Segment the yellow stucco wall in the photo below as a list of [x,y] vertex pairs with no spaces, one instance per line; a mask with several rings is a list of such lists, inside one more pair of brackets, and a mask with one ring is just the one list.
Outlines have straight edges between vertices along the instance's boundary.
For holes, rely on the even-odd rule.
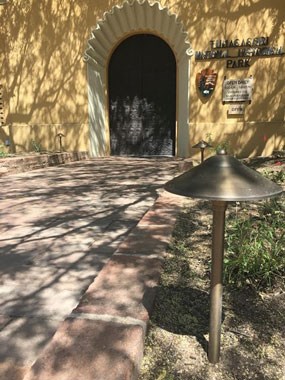
[[[87,78],[86,64],[82,59],[91,31],[107,11],[124,1],[96,0],[83,0],[79,2],[50,0],[14,0],[0,7],[0,82],[3,86],[3,98],[5,126],[0,129],[0,140],[11,139],[14,151],[31,150],[31,140],[35,140],[41,144],[44,150],[58,150],[58,141],[56,134],[60,132],[64,134],[63,145],[66,150],[89,150]],[[190,92],[189,125],[190,130],[189,155],[199,155],[191,146],[201,139],[206,139],[209,134],[215,143],[228,140],[232,153],[242,157],[271,154],[274,149],[281,149],[285,144],[285,116],[284,111],[285,57],[253,58],[250,67],[246,69],[226,69],[226,60],[196,61],[194,55],[190,60]],[[274,0],[267,2],[260,0],[215,0],[165,0],[160,3],[169,9],[170,13],[178,15],[188,34],[192,49],[202,51],[209,50],[210,45],[209,41],[215,39],[229,39],[268,36],[270,46],[285,46],[284,35],[284,1]],[[254,79],[253,103],[247,105],[244,115],[231,117],[227,115],[228,106],[222,104],[222,85],[224,76],[234,79],[249,77],[251,74]],[[219,74],[215,91],[209,99],[203,99],[198,93],[195,82],[196,74],[208,66]]]
[[[270,155],[274,149],[281,149],[285,144],[285,127],[284,123],[285,99],[284,93],[285,77],[285,56],[281,57],[252,58],[250,67],[246,69],[226,69],[226,60],[196,61],[192,60],[192,67],[190,120],[193,126],[192,133],[197,141],[210,133],[213,139],[217,143],[224,140],[228,140],[232,153],[242,156]],[[277,0],[269,2],[259,1],[229,1],[219,0],[217,1],[196,2],[195,6],[183,13],[192,46],[196,50],[209,50],[210,46],[209,41],[215,39],[241,39],[250,37],[269,36],[269,46],[284,46],[284,4]],[[244,116],[227,116],[228,105],[222,103],[222,86],[224,75],[229,79],[238,79],[247,78],[252,74],[254,81],[253,98],[251,104],[246,104]],[[196,96],[197,93],[193,77],[205,67],[209,67],[219,74],[216,88],[210,99],[206,101]],[[204,26],[204,30],[200,29]]]

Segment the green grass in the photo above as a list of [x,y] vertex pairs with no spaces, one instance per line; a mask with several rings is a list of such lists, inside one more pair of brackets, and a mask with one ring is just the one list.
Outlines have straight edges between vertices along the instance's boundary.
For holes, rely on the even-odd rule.
[[[284,195],[280,197],[267,200],[258,203],[255,212],[252,214],[252,209],[250,204],[246,204],[237,214],[231,213],[227,220],[225,242],[226,252],[224,262],[224,278],[225,284],[239,288],[243,286],[250,285],[259,290],[272,288],[279,282],[284,280],[285,274],[285,202]],[[265,173],[270,179],[278,183],[283,183],[285,180],[285,172],[272,172]]]

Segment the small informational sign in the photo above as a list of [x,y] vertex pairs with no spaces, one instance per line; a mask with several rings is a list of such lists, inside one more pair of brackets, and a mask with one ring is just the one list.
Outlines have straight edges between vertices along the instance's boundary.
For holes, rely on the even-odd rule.
[[230,104],[228,110],[228,114],[231,115],[240,115],[244,114],[245,106],[243,103],[241,104]]
[[223,83],[223,102],[244,102],[251,101],[252,99],[253,78],[246,78],[244,79],[239,79],[235,80],[229,79],[225,79]]

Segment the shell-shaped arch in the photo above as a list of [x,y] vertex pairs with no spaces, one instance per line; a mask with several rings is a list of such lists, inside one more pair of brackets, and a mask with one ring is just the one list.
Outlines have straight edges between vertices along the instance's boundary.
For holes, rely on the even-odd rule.
[[177,145],[176,156],[187,157],[189,150],[189,86],[190,70],[189,57],[194,54],[181,22],[176,15],[170,13],[168,9],[155,0],[126,0],[120,5],[114,6],[110,11],[105,13],[102,19],[97,24],[96,28],[92,31],[84,57],[87,63],[89,124],[90,140],[90,152],[93,157],[108,156],[110,152],[110,146],[108,116],[108,102],[106,89],[108,60],[114,48],[118,43],[132,34],[141,33],[155,34],[164,39],[175,54],[177,66]]
[[168,9],[162,6],[157,2],[150,3],[148,0],[133,0],[126,1],[121,5],[114,6],[110,11],[105,13],[103,19],[98,22],[96,27],[92,32],[83,58],[94,67],[98,71],[105,67],[110,53],[117,42],[131,33],[136,33],[140,32],[149,33],[158,33],[167,42],[174,52],[176,57],[177,61],[183,56],[191,56],[193,52],[182,24],[179,20],[176,15],[170,13]]

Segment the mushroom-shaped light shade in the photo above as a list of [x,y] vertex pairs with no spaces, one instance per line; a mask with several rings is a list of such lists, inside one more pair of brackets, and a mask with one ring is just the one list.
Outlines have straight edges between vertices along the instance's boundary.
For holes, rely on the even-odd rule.
[[265,178],[259,173],[242,164],[239,160],[229,155],[217,155],[209,158],[199,165],[166,183],[165,188],[169,192],[188,197],[198,198],[221,201],[246,201],[276,196],[282,192],[282,187],[271,181]]
[[200,141],[196,144],[191,147],[193,148],[197,148],[204,149],[210,147],[212,147],[212,145],[211,145],[205,141],[203,140]]

